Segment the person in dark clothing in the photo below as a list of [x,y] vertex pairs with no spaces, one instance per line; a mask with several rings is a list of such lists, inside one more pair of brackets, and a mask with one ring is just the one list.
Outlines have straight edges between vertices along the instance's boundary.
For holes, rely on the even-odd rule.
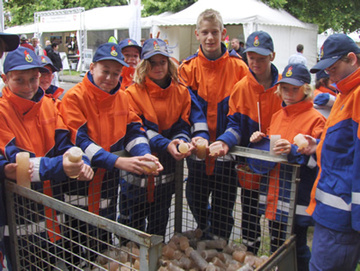
[[246,52],[245,54],[244,52],[245,48],[244,47],[244,43],[239,41],[239,39],[235,38],[234,37],[231,41],[231,45],[232,49],[228,51],[230,51],[233,50],[240,55],[245,63],[247,64]]
[[[63,67],[61,58],[58,51],[58,47],[59,47],[58,43],[54,42],[51,44],[52,50],[48,52],[48,56],[51,60],[52,61],[54,66],[60,71],[61,71]],[[52,82],[52,85],[59,87],[59,75],[57,70],[55,73],[54,71],[54,78]]]

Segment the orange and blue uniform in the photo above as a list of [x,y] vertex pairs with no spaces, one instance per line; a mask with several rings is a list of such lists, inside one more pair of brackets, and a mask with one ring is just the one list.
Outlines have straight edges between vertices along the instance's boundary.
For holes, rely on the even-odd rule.
[[[43,91],[40,87],[32,100],[28,100],[15,95],[7,86],[3,90],[3,97],[0,102],[0,121],[2,129],[2,135],[0,141],[0,150],[9,162],[15,163],[16,159],[16,154],[21,151],[25,151],[30,153],[30,159],[33,164],[33,170],[31,188],[62,200],[61,186],[59,185],[68,179],[63,169],[62,155],[72,146],[70,139],[69,130],[64,123],[61,115],[55,106],[53,100],[45,96]],[[37,243],[40,247],[43,242],[41,238],[49,238],[53,243],[61,238],[59,224],[46,220],[47,227],[54,228],[46,233],[43,229],[47,228],[44,221],[36,221],[39,219],[34,217],[34,224],[44,224],[44,225],[39,227],[33,226],[34,234],[27,239],[31,243]],[[52,216],[52,210],[41,205],[35,207],[41,213]],[[84,159],[89,165],[89,160]]]
[[126,90],[132,83],[133,85],[133,77],[135,72],[135,68],[130,66],[128,67],[123,67],[122,70],[120,79],[121,81],[121,90]]
[[[120,90],[120,82],[109,94],[95,85],[92,75],[88,72],[81,82],[68,91],[62,99],[60,108],[64,115],[64,120],[71,132],[71,138],[74,144],[80,147],[87,155],[91,161],[91,165],[97,168],[94,178],[91,182],[81,182],[74,180],[63,187],[66,202],[112,220],[116,220],[116,211],[120,173],[114,166],[118,156],[111,152],[125,150],[134,156],[142,156],[150,152],[147,138],[140,119],[132,109],[125,93]],[[100,240],[111,243],[111,238],[106,231],[95,227],[89,227],[80,221],[69,219],[70,226],[88,234],[94,234]],[[106,245],[100,243],[92,245],[106,250]],[[71,249],[81,255],[81,247]],[[83,237],[79,236],[84,243],[89,242]],[[69,235],[77,236],[75,231]],[[95,257],[96,253],[89,256]],[[81,260],[76,258],[75,262]]]
[[359,183],[360,175],[357,165],[360,155],[359,149],[360,141],[359,118],[360,114],[358,105],[360,101],[360,69],[358,69],[343,80],[337,83],[337,89],[339,93],[331,111],[319,144],[317,148],[317,152],[319,171],[316,181],[311,194],[311,202],[308,209],[309,214],[311,214],[316,222],[328,228],[341,232],[345,232],[360,231],[360,187]]
[[[190,142],[190,124],[189,119],[191,108],[191,99],[190,94],[186,87],[179,83],[173,81],[169,82],[169,87],[163,88],[154,83],[149,77],[145,77],[144,87],[137,84],[131,85],[126,91],[135,112],[141,117],[149,139],[149,142],[152,153],[158,155],[160,163],[165,167],[159,176],[154,176],[153,199],[149,200],[149,181],[146,189],[144,177],[129,176],[122,186],[120,198],[120,222],[147,232],[164,236],[169,215],[169,209],[174,188],[175,159],[167,152],[167,148],[170,142],[175,139],[180,139],[186,142]],[[142,213],[134,210],[143,208]],[[147,225],[145,228],[145,220],[147,217]],[[130,197],[136,193],[137,197]]]
[[[212,142],[225,131],[227,122],[227,114],[229,110],[228,101],[234,85],[247,74],[248,68],[239,55],[234,52],[230,54],[226,49],[225,45],[221,44],[222,54],[217,60],[210,60],[203,54],[201,46],[198,52],[187,59],[181,64],[178,70],[180,81],[184,83],[190,90],[192,97],[192,108],[190,117],[190,121],[192,126],[192,137],[201,136]],[[211,159],[206,163],[191,156],[187,161],[189,170],[186,189],[187,199],[191,210],[197,222],[200,229],[205,230],[209,233],[226,238],[230,236],[234,221],[232,214],[236,196],[237,187],[232,162],[228,157],[214,161]],[[211,211],[208,208],[209,195],[212,194]],[[208,227],[210,223],[210,230]]]
[[[92,166],[99,168],[94,180],[89,183],[85,182],[74,182],[73,184],[77,189],[68,188],[65,195],[65,199],[69,199],[69,202],[77,203],[95,213],[101,214],[111,219],[115,219],[117,191],[119,172],[114,166],[118,156],[112,153],[116,151],[125,150],[134,156],[140,156],[150,153],[148,142],[141,120],[132,109],[125,93],[120,91],[120,84],[110,93],[105,92],[95,85],[91,74],[87,73],[82,82],[76,85],[65,94],[61,103],[61,110],[63,113],[65,122],[68,126],[71,132],[71,138],[74,144],[78,146],[86,153],[90,160]],[[101,198],[95,199],[91,196],[93,193],[98,194],[103,191]],[[107,177],[102,181],[105,173],[104,169],[108,170]],[[79,199],[84,196],[89,196],[86,201]],[[83,190],[78,188],[83,186]],[[76,197],[80,197],[77,201]]]
[[[284,164],[280,165],[276,165],[275,169],[271,170],[269,174],[270,178],[262,178],[260,186],[259,209],[259,214],[265,214],[265,217],[271,221],[269,229],[272,235],[271,248],[273,252],[281,245],[286,238],[286,228],[285,224],[289,215],[289,204],[291,196],[291,184],[288,180],[292,177],[287,165]],[[300,164],[300,180],[297,191],[294,231],[297,237],[296,247],[297,251],[298,265],[301,270],[309,270],[305,267],[309,262],[311,254],[307,244],[307,227],[313,225],[311,217],[305,211],[310,201],[310,192],[315,180],[317,174],[316,159],[312,156],[301,155],[298,151],[298,147],[292,144],[290,153],[287,156],[289,162]],[[281,138],[292,142],[294,137],[299,133],[309,135],[315,138],[320,138],[326,119],[313,106],[312,101],[305,100],[295,104],[286,106],[283,102],[283,108],[272,116],[271,122],[267,132],[268,135],[281,135]]]
[[56,101],[63,93],[64,91],[64,89],[56,86],[54,85],[50,85],[50,87],[46,90],[45,91],[45,96],[49,97]]
[[[236,145],[244,146],[248,146],[250,137],[255,131],[259,131],[261,125],[261,131],[265,133],[270,124],[271,117],[274,113],[281,109],[281,100],[278,96],[274,94],[277,88],[276,83],[281,77],[278,72],[277,68],[271,63],[272,84],[270,88],[266,89],[259,83],[250,69],[247,75],[235,85],[229,101],[229,107],[228,122],[226,130],[224,134],[217,138],[226,143],[230,148]],[[243,239],[247,244],[249,249],[256,254],[260,244],[260,228],[258,212],[258,190],[251,190],[243,186],[241,190],[243,203],[242,210],[242,229]]]

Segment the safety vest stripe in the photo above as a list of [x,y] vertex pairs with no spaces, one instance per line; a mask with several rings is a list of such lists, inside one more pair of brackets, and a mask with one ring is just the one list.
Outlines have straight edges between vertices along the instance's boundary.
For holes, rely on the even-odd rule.
[[92,143],[86,148],[85,153],[90,160],[91,161],[93,157],[93,156],[102,148],[94,143]]
[[[64,194],[64,201],[67,203],[78,206],[87,207],[88,205],[88,196],[78,195],[72,195]],[[101,199],[100,202],[100,209],[107,209],[111,202],[111,200],[107,199]]]
[[352,203],[360,205],[360,193],[358,192],[352,192]]
[[315,197],[316,199],[324,204],[334,208],[346,211],[351,211],[351,203],[349,204],[345,203],[343,199],[339,197],[323,191],[318,188],[317,187]]
[[295,210],[296,215],[309,216],[311,216],[306,212],[307,206],[300,205],[296,205],[296,212]]

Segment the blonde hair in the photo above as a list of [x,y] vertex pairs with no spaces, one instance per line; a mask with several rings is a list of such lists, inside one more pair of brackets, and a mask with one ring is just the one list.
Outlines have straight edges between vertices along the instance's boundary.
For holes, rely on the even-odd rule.
[[224,29],[223,22],[221,14],[217,11],[212,9],[207,9],[201,13],[198,17],[197,20],[196,29],[199,30],[203,21],[209,21],[207,22],[217,23],[219,26],[221,31]]
[[[149,60],[150,59],[143,59],[136,68],[135,70],[134,77],[134,82],[142,87],[144,86],[145,78],[148,74],[151,69],[151,64]],[[168,57],[168,73],[167,75],[176,83],[178,82],[177,67],[175,63]]]
[[[305,100],[313,100],[314,92],[313,88],[310,84],[306,83],[300,87],[300,91],[301,89],[305,95],[304,101]],[[279,83],[275,92],[275,94],[282,98],[281,95],[281,84],[283,83]]]

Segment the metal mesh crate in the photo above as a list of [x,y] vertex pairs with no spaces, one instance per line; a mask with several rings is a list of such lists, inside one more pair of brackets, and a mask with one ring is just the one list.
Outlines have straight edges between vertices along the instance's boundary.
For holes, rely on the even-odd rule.
[[[55,188],[58,200],[38,192],[26,189],[10,182],[6,183],[10,238],[13,258],[16,264],[15,270],[153,270],[162,269],[169,270],[174,267],[169,265],[170,261],[162,256],[163,242],[168,245],[177,233],[190,233],[197,229],[200,222],[195,220],[187,201],[186,186],[191,169],[186,161],[176,162],[175,174],[169,176],[174,180],[145,178],[138,180],[139,194],[145,198],[139,201],[131,197],[131,208],[124,208],[124,203],[130,202],[121,198],[120,205],[116,196],[124,186],[117,183],[133,178],[124,172],[121,175],[97,171],[97,178],[106,181],[99,186],[103,189],[92,188],[74,183]],[[220,236],[229,244],[245,244],[249,251],[253,250],[258,256],[265,255],[270,257],[257,266],[257,270],[296,270],[295,241],[292,231],[295,205],[298,166],[287,164],[282,157],[270,156],[267,152],[238,147],[231,152],[236,161],[221,164],[217,171],[218,177],[225,182],[231,179],[232,183],[223,187],[221,182],[217,184],[224,190],[222,195],[235,194],[234,206],[222,206],[233,218],[233,225],[226,220],[226,216],[217,217],[210,203],[225,199],[217,199],[215,194],[211,194],[204,218],[206,225],[198,242],[211,238],[216,240]],[[141,231],[114,221],[115,218],[141,217],[152,212],[155,217],[161,216],[156,208],[152,210],[148,207],[160,194],[156,194],[155,186],[172,183],[173,187],[160,190],[172,195],[165,234],[161,236]],[[277,199],[277,207],[272,209],[267,204],[270,190],[278,191],[282,191]],[[85,190],[94,192],[90,202],[98,202],[98,207],[89,207],[93,213],[88,212],[86,206],[89,199],[86,195]],[[143,230],[147,229],[148,219],[143,219],[138,223],[133,221],[131,225]],[[247,167],[250,163],[260,174],[249,173]],[[198,197],[195,192],[195,197],[189,199],[198,207]],[[258,244],[250,243],[253,236]],[[110,206],[112,211],[102,212]],[[250,189],[240,188],[239,180],[243,186]],[[184,250],[177,257],[185,256]],[[213,231],[206,232],[212,225]],[[133,214],[137,209],[141,214]],[[195,249],[197,244],[190,243]],[[270,164],[272,171],[267,168]],[[248,211],[249,217],[244,216]],[[145,214],[144,207],[148,208]],[[173,260],[172,264],[179,263]]]

